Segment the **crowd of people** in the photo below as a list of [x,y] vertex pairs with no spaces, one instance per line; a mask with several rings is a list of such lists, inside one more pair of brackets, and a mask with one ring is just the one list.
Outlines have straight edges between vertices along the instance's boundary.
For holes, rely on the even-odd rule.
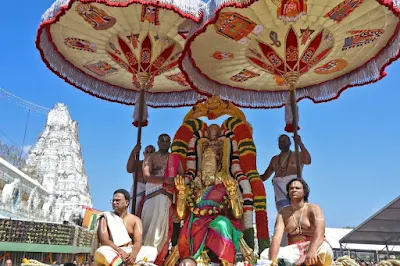
[[[163,134],[158,137],[158,151],[151,144],[144,149],[143,160],[138,160],[139,156],[140,146],[136,146],[132,151],[127,163],[127,171],[132,174],[137,173],[136,205],[129,207],[133,189],[130,194],[125,189],[120,189],[114,192],[112,202],[113,212],[104,212],[99,220],[98,229],[98,244],[93,247],[101,246],[95,251],[95,263],[99,265],[116,265],[123,263],[130,265],[144,260],[153,262],[158,265],[162,265],[170,249],[170,245],[175,246],[178,242],[178,237],[182,226],[173,207],[176,202],[174,193],[170,188],[178,185],[176,177],[184,174],[182,165],[177,157],[173,157],[169,151],[171,143],[170,135]],[[333,258],[332,250],[324,238],[325,228],[325,222],[322,210],[319,206],[308,202],[310,190],[306,182],[297,176],[296,154],[291,151],[291,139],[286,135],[281,135],[277,141],[281,152],[272,158],[268,167],[261,177],[264,182],[274,174],[272,181],[274,186],[276,206],[278,213],[276,221],[274,234],[270,248],[261,252],[259,263],[265,261],[268,265],[277,266],[279,261],[283,261],[287,265],[302,263],[309,265],[331,265]],[[296,136],[293,140],[300,146],[300,158],[301,168],[311,163],[311,157],[300,137]],[[181,265],[196,265],[195,255],[188,250],[182,252],[190,255],[181,260]],[[232,265],[232,261],[221,260],[223,265]],[[135,215],[128,210],[133,207]]]

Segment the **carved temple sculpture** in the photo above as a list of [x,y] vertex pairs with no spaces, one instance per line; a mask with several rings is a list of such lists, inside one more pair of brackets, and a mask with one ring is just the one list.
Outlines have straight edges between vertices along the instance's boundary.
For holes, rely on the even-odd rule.
[[[222,100],[215,96],[194,106],[185,117],[182,125],[176,133],[172,143],[172,153],[179,155],[185,171],[184,177],[176,177],[177,200],[176,204],[178,216],[186,221],[179,238],[178,245],[167,259],[164,265],[172,265],[180,258],[187,256],[195,257],[200,264],[207,264],[209,260],[218,260],[225,265],[233,263],[235,252],[240,251],[246,260],[250,259],[254,245],[254,227],[253,219],[255,211],[258,244],[260,251],[269,246],[268,224],[266,210],[266,196],[264,186],[257,171],[256,162],[256,150],[252,136],[252,129],[243,112],[231,103]],[[234,249],[228,258],[218,250],[209,247],[214,245],[206,235],[208,235],[217,241],[221,236],[230,238],[230,243],[224,243]],[[213,124],[209,126],[199,118],[206,117],[212,121],[224,115],[230,116],[220,126]],[[224,224],[223,228],[229,228],[229,232],[234,232],[227,237],[216,224]],[[193,235],[193,227],[198,227],[204,233],[202,237]]]

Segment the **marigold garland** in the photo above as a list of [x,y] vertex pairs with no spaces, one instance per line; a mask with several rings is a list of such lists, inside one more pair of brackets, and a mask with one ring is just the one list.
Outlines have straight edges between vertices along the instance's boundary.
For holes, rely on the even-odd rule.
[[[246,211],[252,213],[254,204],[256,215],[257,238],[258,236],[260,246],[260,241],[269,242],[269,237],[268,222],[266,210],[266,196],[265,189],[256,167],[256,150],[252,136],[252,131],[250,125],[246,122],[238,118],[230,117],[223,123],[222,128],[223,134],[231,140],[231,147],[230,151],[231,161],[230,169],[235,177],[242,186],[245,185],[242,181],[249,180],[251,188],[244,195],[245,202],[244,206]],[[196,176],[198,159],[196,154],[197,150],[196,148],[199,140],[206,135],[207,125],[201,119],[189,119],[184,122],[175,135],[172,144],[172,153],[179,155],[185,171],[185,178],[189,184]],[[214,215],[223,210],[217,207],[204,210],[200,210],[193,202],[191,207],[189,207],[190,211],[197,215]],[[228,156],[224,147],[224,157]],[[189,205],[192,200],[187,198]]]
[[173,154],[179,155],[185,173],[188,171],[186,163],[188,159],[187,156],[189,149],[189,144],[193,136],[198,136],[197,132],[200,132],[201,135],[203,135],[207,129],[207,125],[203,121],[199,119],[191,119],[184,121],[182,125],[178,130],[175,135],[171,146],[171,150]]
[[240,164],[243,171],[250,181],[254,198],[254,204],[256,215],[257,236],[259,240],[269,241],[268,219],[266,209],[266,192],[264,186],[257,170],[256,161],[256,148],[252,136],[252,130],[248,123],[238,118],[230,117],[223,124],[223,128],[232,131],[234,136],[231,137],[236,140],[238,144],[238,148],[240,156]]
[[[192,181],[189,185],[189,190],[187,194],[186,201],[187,205],[189,206],[189,210],[196,216],[216,216],[221,213],[223,213],[226,209],[225,205],[226,206],[228,206],[228,199],[225,195],[224,200],[225,201],[220,204],[212,204],[201,206],[196,202],[197,198],[196,193],[193,192],[196,188]],[[203,193],[206,194],[208,193]]]

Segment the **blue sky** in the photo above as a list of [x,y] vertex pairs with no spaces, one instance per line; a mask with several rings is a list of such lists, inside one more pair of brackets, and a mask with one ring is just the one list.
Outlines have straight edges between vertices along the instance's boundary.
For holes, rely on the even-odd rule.
[[[324,210],[328,227],[355,226],[399,195],[400,177],[396,166],[399,162],[400,143],[398,137],[400,129],[398,104],[400,97],[399,79],[400,63],[396,62],[387,69],[388,76],[376,84],[349,89],[337,101],[321,104],[314,104],[307,100],[300,102],[300,113],[301,135],[312,156],[313,164],[305,168],[304,175],[311,188],[311,201],[318,203]],[[16,5],[9,1],[1,2],[0,7],[0,15],[7,23],[0,24],[0,33],[2,37],[0,44],[0,87],[34,103],[50,108],[57,102],[64,102],[69,108],[72,118],[79,122],[79,134],[85,166],[95,207],[101,209],[108,209],[111,196],[114,190],[120,188],[130,189],[131,176],[125,172],[126,161],[136,141],[136,130],[131,124],[132,107],[126,106],[97,99],[78,90],[67,84],[47,69],[36,50],[34,42],[41,15],[52,3],[48,0],[41,1],[26,1],[16,9]],[[284,109],[275,110],[243,110],[254,129],[254,137],[258,153],[258,167],[260,172],[264,171],[271,157],[278,153],[277,138],[283,132],[284,122]],[[143,130],[143,145],[151,144],[156,145],[157,136],[163,132],[174,135],[189,108],[178,109],[150,109],[150,125]],[[0,131],[21,146],[27,113],[25,109],[0,98]],[[45,115],[32,113],[29,120],[26,144],[34,144],[43,129],[46,119]],[[268,195],[268,209],[271,226],[276,215],[273,199],[273,192],[270,180],[265,183]],[[0,139],[4,141],[4,136],[0,133]]]

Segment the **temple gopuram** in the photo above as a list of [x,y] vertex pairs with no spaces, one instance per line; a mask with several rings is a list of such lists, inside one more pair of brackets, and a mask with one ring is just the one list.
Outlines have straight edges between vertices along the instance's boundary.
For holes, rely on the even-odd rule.
[[92,235],[88,230],[82,227],[82,223],[86,210],[91,210],[92,201],[88,185],[88,178],[84,170],[83,162],[78,135],[78,127],[77,122],[71,119],[68,109],[64,104],[58,102],[48,114],[46,125],[37,142],[29,151],[25,167],[19,169],[0,157],[0,263],[8,259],[12,259],[14,265],[20,265],[22,258],[34,259],[50,264],[54,262],[61,263],[74,260],[84,263],[88,260]]

